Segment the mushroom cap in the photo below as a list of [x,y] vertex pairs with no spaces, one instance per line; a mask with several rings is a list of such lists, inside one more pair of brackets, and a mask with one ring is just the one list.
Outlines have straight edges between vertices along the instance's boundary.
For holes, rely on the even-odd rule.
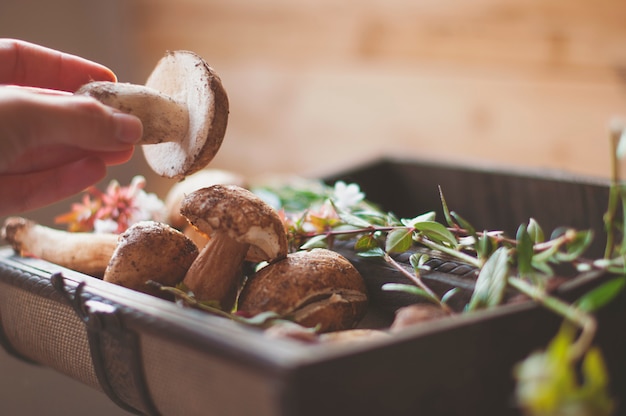
[[256,195],[250,191],[235,185],[223,185],[219,184],[197,190],[187,195],[181,203],[181,214],[187,218],[190,223],[200,231],[210,236],[217,232],[225,234],[237,242],[250,244],[246,259],[253,262],[269,261],[287,256],[287,238],[283,223],[275,210]]
[[333,251],[325,249],[312,249],[314,250],[290,253],[286,258],[266,266],[251,277],[242,290],[238,302],[239,311],[255,315],[262,312],[273,311],[283,316],[291,317],[294,321],[304,326],[311,327],[319,326],[319,332],[325,332],[352,328],[364,317],[367,306],[367,292],[363,278],[353,265],[344,257]]
[[165,198],[166,222],[175,228],[182,229],[188,224],[187,220],[181,215],[180,210],[182,201],[186,195],[191,193],[199,189],[218,184],[229,185],[235,185],[245,187],[246,181],[244,177],[236,173],[225,170],[217,169],[210,169],[206,168],[199,171],[185,178],[171,187]]
[[124,233],[120,234],[118,244],[105,271],[103,280],[142,292],[161,297],[167,297],[164,293],[145,284],[149,279],[167,286],[174,286],[181,282],[192,263],[198,255],[198,250],[194,243],[179,231],[163,223],[152,221],[141,221],[130,226]]
[[211,67],[198,55],[189,51],[173,51],[167,53],[157,64],[146,83],[146,87],[155,89],[187,107],[189,115],[187,135],[179,142],[166,142],[155,144],[147,144],[142,146],[147,163],[156,173],[164,177],[180,179],[205,167],[213,158],[221,146],[226,131],[229,109],[228,99],[219,77]]

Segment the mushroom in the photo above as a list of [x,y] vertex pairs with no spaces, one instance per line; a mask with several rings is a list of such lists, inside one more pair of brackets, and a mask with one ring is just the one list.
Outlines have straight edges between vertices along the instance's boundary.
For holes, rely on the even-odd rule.
[[353,265],[344,257],[333,251],[325,249],[312,249],[314,250],[291,253],[283,259],[270,264],[262,268],[249,279],[242,290],[238,300],[238,309],[243,313],[254,315],[262,312],[273,311],[306,327],[319,327],[319,332],[324,332],[351,329],[364,317],[367,305],[367,293],[363,278]]
[[241,187],[245,187],[246,181],[244,177],[233,172],[217,169],[203,169],[187,177],[183,180],[174,184],[167,194],[165,199],[166,221],[168,224],[180,230],[191,239],[200,248],[204,247],[209,238],[206,234],[198,232],[186,219],[180,212],[181,204],[185,196],[199,189],[218,184],[227,185],[236,185]]
[[1,233],[2,238],[8,242],[19,255],[36,257],[64,267],[97,277],[102,277],[109,261],[117,245],[118,235],[111,233],[101,233],[69,232],[52,228],[39,224],[34,221],[20,217],[10,217],[5,220]]
[[141,141],[146,161],[155,172],[164,177],[180,179],[205,167],[213,158],[219,149],[226,131],[229,108],[227,95],[219,77],[209,65],[197,54],[187,51],[173,51],[166,54],[158,63],[144,86],[122,83],[100,81],[88,83],[79,89],[76,94],[91,96],[103,103],[126,113],[136,115],[143,123],[143,136]]
[[321,334],[309,328],[304,327],[291,321],[281,321],[264,330],[263,334],[268,338],[273,339],[281,339],[297,341],[302,343],[311,344],[336,344],[359,343],[366,342],[372,340],[389,338],[390,334],[385,331],[377,329],[348,329],[322,333]]
[[429,304],[422,303],[402,307],[396,310],[394,320],[389,330],[394,333],[403,331],[407,328],[429,321],[441,318],[450,315],[445,310],[438,306]]
[[103,280],[142,292],[165,298],[169,297],[162,291],[145,283],[150,280],[157,282],[165,286],[176,286],[184,277],[187,270],[198,255],[198,250],[194,243],[179,231],[166,224],[154,221],[142,221],[132,225],[119,236],[119,242],[105,271]]
[[189,269],[183,281],[184,285],[193,292],[195,297],[201,301],[216,301],[224,311],[232,309],[242,277],[242,267],[244,260],[256,262],[271,261],[285,257],[287,253],[287,239],[282,221],[275,210],[252,192],[235,185],[215,185],[195,191],[186,196],[181,203],[181,212],[193,226],[211,237]]
[[390,338],[390,334],[386,331],[375,329],[349,329],[326,333],[320,335],[320,342],[327,343],[339,343],[343,344],[348,343],[359,343],[373,340]]

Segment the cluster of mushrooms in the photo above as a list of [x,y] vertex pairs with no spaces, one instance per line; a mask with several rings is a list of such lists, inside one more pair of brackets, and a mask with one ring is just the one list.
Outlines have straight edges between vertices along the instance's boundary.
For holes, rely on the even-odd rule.
[[[376,336],[387,333],[380,331],[354,329],[366,314],[368,301],[364,279],[349,261],[334,251],[322,249],[289,253],[286,232],[276,211],[244,186],[236,175],[216,176],[219,171],[205,169],[220,147],[226,130],[229,108],[227,95],[217,74],[201,57],[190,51],[173,51],[166,54],[158,63],[144,86],[114,82],[91,82],[79,89],[76,94],[88,95],[120,111],[136,115],[142,120],[144,131],[141,146],[149,166],[161,176],[178,180],[165,200],[170,213],[164,221],[144,221],[134,224],[121,234],[71,232],[54,229],[21,217],[8,217],[2,229],[2,237],[20,255],[37,257],[118,285],[164,298],[171,297],[169,293],[146,283],[150,281],[166,287],[185,287],[199,302],[215,302],[225,312],[235,310],[250,317],[263,312],[274,312],[296,326],[274,326],[265,331],[280,336],[317,341],[325,334],[331,341]],[[253,272],[244,272],[244,265],[254,265]],[[314,333],[301,328],[317,328]]]
[[[289,253],[286,232],[278,213],[254,193],[238,185],[215,184],[185,194],[180,203],[180,214],[186,219],[184,232],[165,222],[143,221],[134,224],[121,234],[67,232],[51,228],[21,217],[11,217],[5,222],[2,232],[4,239],[11,244],[17,253],[39,257],[68,268],[100,277],[105,281],[167,299],[170,294],[146,282],[151,281],[170,288],[182,284],[198,301],[216,303],[223,311],[231,311],[236,306],[240,313],[251,316],[264,312],[272,311],[306,328],[315,328],[321,333],[351,329],[361,320],[367,310],[367,295],[363,278],[350,262],[334,251],[322,249]],[[246,264],[263,266],[249,276],[245,274]],[[178,215],[169,215],[173,222],[180,221]],[[195,243],[189,235],[195,234]]]

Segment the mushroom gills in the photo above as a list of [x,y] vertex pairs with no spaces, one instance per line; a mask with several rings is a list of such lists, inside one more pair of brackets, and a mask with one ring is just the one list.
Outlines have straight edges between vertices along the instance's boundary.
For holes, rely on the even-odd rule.
[[[307,327],[311,327],[320,326],[320,331],[325,332],[337,330],[355,326],[358,322],[352,319],[361,305],[367,302],[367,298],[362,292],[351,290],[340,290],[338,291],[332,291],[315,293],[304,299],[291,310],[285,313],[285,317],[290,317],[296,322]],[[337,313],[342,311],[347,313]]]

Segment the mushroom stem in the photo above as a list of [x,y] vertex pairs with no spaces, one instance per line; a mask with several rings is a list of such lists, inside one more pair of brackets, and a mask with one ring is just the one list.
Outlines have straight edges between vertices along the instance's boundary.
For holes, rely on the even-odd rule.
[[183,284],[194,293],[195,298],[201,301],[217,301],[222,310],[229,311],[233,308],[242,277],[242,265],[249,247],[249,243],[241,243],[229,237],[226,232],[215,232],[189,269],[183,280]]
[[177,101],[173,98],[153,88],[133,84],[101,81],[92,82],[81,87],[75,94],[90,96],[104,104],[126,113],[134,115],[143,121],[143,135],[139,144],[156,144],[166,142],[182,142],[186,135],[189,127],[189,115],[186,105]]
[[119,235],[106,233],[75,233],[54,229],[20,217],[11,217],[6,219],[1,235],[13,248],[19,255],[36,257],[79,272],[98,277],[102,277],[109,261],[117,245]]

